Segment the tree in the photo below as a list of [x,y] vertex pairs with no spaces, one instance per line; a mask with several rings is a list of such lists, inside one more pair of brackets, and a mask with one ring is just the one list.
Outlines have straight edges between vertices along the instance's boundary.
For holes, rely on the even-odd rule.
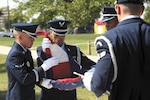
[[[67,20],[69,20],[72,22],[71,27],[72,28],[80,26],[93,26],[95,19],[99,18],[100,17],[100,13],[102,6],[114,6],[114,0],[38,0],[40,1],[34,0],[25,0],[25,2],[21,2],[20,0],[13,0],[19,4],[19,6],[16,10],[16,12],[24,12],[23,15],[20,16],[19,13],[15,15],[19,15],[20,17],[15,17],[18,19],[23,17],[24,21],[30,21],[38,23],[42,24],[41,25],[41,27],[45,27],[46,23],[48,21],[56,19],[58,16]],[[149,6],[146,10],[145,19],[148,22],[150,22],[148,17],[150,12],[150,10]],[[149,2],[150,0],[145,0],[145,2]],[[33,16],[37,15],[36,16],[36,17]],[[20,11],[17,11],[18,10]]]
[[[70,20],[72,23],[71,27],[82,26],[86,26],[93,25],[96,18],[99,18],[100,16],[99,12],[100,12],[102,6],[107,5],[113,5],[114,1],[112,0],[77,0],[42,0],[39,1],[35,0],[29,0],[26,2],[21,2],[18,0],[14,0],[14,1],[18,2],[20,7],[17,9],[21,9],[26,11],[25,14],[28,18],[32,18],[32,22],[38,22],[43,26],[44,26],[46,22],[56,19],[57,16],[63,16],[65,20]],[[38,14],[40,15],[36,18],[32,17],[36,14]]]
[[150,23],[150,17],[149,19],[150,13],[150,5],[149,7],[150,1],[147,1],[147,7],[145,11],[144,20],[149,23]]
[[[100,13],[102,6],[114,6],[114,0],[38,0],[40,1],[34,0],[22,0],[24,1],[17,0],[13,0],[19,4],[19,6],[16,11],[21,13],[19,14],[19,13],[15,15],[14,13],[14,16],[18,15],[19,16],[24,12],[22,17],[20,17],[21,19],[24,15],[26,17],[22,18],[26,21],[26,20],[34,22],[39,23],[44,27],[45,27],[45,23],[51,20],[53,20],[57,18],[59,16],[63,16],[64,19],[69,20],[73,23],[72,24],[71,27],[82,26],[90,26],[94,24],[95,20],[95,19],[100,17]],[[149,20],[148,16],[149,12],[149,7],[146,11],[146,12],[145,18],[147,22]],[[145,0],[145,2],[149,2],[150,0]],[[38,15],[36,18],[33,16]],[[17,19],[19,18],[17,17],[16,17]],[[17,11],[18,10],[20,11]]]
[[67,7],[67,10],[64,11],[66,12],[64,16],[66,17],[64,18],[70,19],[73,23],[73,27],[78,26],[90,26],[94,24],[96,18],[99,18],[100,16],[101,7],[105,5],[110,5],[111,3],[110,4],[109,0],[106,2],[103,0],[99,1],[101,0],[75,0],[70,4],[69,4],[65,7]]
[[13,23],[23,22],[27,22],[28,21],[28,17],[25,17],[27,16],[23,14],[21,9],[20,9],[14,8],[16,9],[11,9],[10,12],[9,21],[8,18],[5,18],[4,21],[4,25],[5,29],[9,30],[8,29],[12,27],[10,25]]
[[3,14],[1,9],[0,12],[0,16],[4,15]]

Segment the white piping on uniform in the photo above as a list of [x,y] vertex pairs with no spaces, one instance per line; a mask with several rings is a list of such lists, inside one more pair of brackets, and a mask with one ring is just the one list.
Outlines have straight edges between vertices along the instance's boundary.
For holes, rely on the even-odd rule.
[[39,80],[38,72],[34,69],[31,71],[34,71],[36,78],[36,82],[40,81]]
[[102,15],[107,17],[108,16],[117,16],[117,14],[104,14]]
[[76,46],[77,50],[77,61],[80,66],[81,64],[81,56],[80,51],[78,46]]
[[69,30],[67,29],[57,29],[50,27],[51,30],[61,32],[65,32]]
[[112,82],[116,82],[115,81],[117,78],[118,71],[116,58],[115,55],[112,44],[111,43],[109,39],[108,39],[104,36],[99,36],[101,37],[97,37],[96,40],[98,39],[102,39],[107,43],[109,50],[112,60],[114,67],[114,75],[112,81]]
[[[33,38],[36,38],[34,37],[35,35],[35,33],[32,33],[25,30],[23,30],[21,31],[27,34],[27,35]],[[34,36],[32,36],[33,34]]]

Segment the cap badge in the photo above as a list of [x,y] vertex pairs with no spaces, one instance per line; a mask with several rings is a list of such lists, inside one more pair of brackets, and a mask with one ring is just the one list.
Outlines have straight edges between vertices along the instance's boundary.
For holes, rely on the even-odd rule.
[[66,23],[65,22],[61,22],[63,23],[59,22],[60,27],[64,27],[62,26]]

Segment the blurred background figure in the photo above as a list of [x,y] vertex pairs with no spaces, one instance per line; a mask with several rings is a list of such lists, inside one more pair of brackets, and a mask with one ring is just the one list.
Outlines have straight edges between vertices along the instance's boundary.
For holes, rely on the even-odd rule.
[[116,26],[118,23],[117,15],[114,7],[110,6],[104,6],[102,10],[102,21],[106,22],[105,23],[106,29],[109,30],[115,27],[116,27]]

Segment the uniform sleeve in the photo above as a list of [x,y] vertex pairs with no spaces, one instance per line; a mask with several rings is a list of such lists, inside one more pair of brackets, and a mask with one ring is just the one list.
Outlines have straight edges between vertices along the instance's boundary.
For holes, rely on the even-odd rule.
[[[16,55],[17,54],[13,55],[12,56],[10,59],[9,67],[8,70],[11,71],[11,72],[18,82],[23,85],[27,85],[34,84],[36,81],[36,76],[34,72],[32,71],[33,67],[34,66],[28,66],[30,65],[29,61],[28,63],[26,62],[25,64],[23,57],[24,59],[24,55],[23,55],[20,53],[19,53]],[[31,67],[31,70],[28,69],[28,67]]]
[[106,90],[109,90],[113,77],[113,65],[111,57],[108,46],[106,42],[100,39],[96,39],[95,42],[96,49],[99,57],[99,59],[95,67],[95,71],[92,78],[91,83],[91,90],[95,93],[97,97],[101,96],[105,91],[106,93]]
[[50,55],[47,55],[43,52],[42,47],[43,46],[39,46],[36,51],[37,53],[37,57],[38,55],[37,60],[37,65],[40,66],[43,64],[43,61],[51,57]]
[[92,66],[96,64],[93,60],[89,59],[84,53],[80,51],[81,57],[81,65],[84,69],[88,70],[92,68]]

